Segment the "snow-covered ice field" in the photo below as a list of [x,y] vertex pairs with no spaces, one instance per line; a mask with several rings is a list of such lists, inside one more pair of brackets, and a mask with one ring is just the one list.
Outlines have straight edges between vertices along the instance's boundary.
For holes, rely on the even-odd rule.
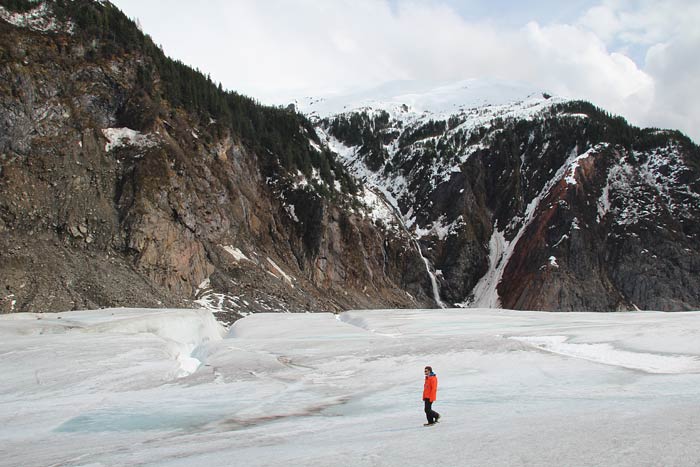
[[[700,466],[700,313],[550,313],[491,310],[393,310],[328,314],[258,314],[239,321],[227,332],[204,310],[114,310],[0,316],[0,465],[4,466],[438,466]],[[433,407],[444,416],[438,426],[425,428],[421,396],[424,365],[432,365],[439,378],[438,400]]]

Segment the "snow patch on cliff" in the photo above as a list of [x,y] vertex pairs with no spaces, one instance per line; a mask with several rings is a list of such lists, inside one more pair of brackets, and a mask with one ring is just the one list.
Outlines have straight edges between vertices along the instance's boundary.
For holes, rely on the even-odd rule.
[[75,26],[72,22],[63,23],[58,21],[50,7],[48,2],[40,2],[36,7],[24,13],[18,12],[11,12],[4,7],[0,6],[0,18],[16,27],[25,28],[38,32],[45,33],[54,33],[58,32],[72,34],[74,30]]
[[147,148],[156,146],[158,143],[152,135],[144,134],[138,131],[127,128],[106,128],[101,130],[107,141],[105,148],[105,152],[108,152],[116,148],[127,146],[132,146],[140,148]]

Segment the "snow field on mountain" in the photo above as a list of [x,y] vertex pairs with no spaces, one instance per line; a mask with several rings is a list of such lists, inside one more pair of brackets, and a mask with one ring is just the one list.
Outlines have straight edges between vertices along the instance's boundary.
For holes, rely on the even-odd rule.
[[496,108],[507,107],[518,101],[543,101],[542,91],[526,84],[511,81],[482,79],[468,79],[455,82],[441,82],[413,80],[388,82],[380,86],[346,95],[331,96],[320,98],[309,97],[296,102],[299,110],[311,116],[326,117],[346,112],[366,109],[387,111],[393,118],[406,119],[418,118],[428,114],[434,119],[447,118],[454,113],[468,109],[492,107]]
[[[227,332],[204,310],[116,310],[0,316],[0,441],[3,447],[0,465],[124,466],[128,465],[295,466],[529,465],[533,466],[590,465],[696,465],[700,452],[697,445],[700,386],[700,313],[549,313],[496,310],[393,310],[307,314],[257,314],[238,321]],[[421,402],[423,366],[432,365],[439,378],[438,400],[433,407],[444,416],[439,425],[425,429]]]

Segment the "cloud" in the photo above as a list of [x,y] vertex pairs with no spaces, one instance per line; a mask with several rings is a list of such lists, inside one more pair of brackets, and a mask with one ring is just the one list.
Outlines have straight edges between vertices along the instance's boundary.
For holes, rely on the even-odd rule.
[[620,24],[620,20],[614,10],[604,5],[598,5],[588,10],[578,22],[579,24],[593,32],[597,37],[606,42],[613,40],[621,29]]
[[674,36],[692,30],[696,27],[700,5],[694,0],[666,0],[662,2],[654,0],[603,0],[601,4],[591,8],[579,19],[577,23],[595,32],[606,42],[615,42],[650,46],[665,41]]
[[159,9],[152,1],[120,0],[116,4],[153,10],[141,19],[145,30],[152,33],[156,42],[163,43],[166,52],[205,71],[228,88],[249,94],[266,102],[282,103],[293,97],[345,92],[397,80],[422,80],[445,81],[473,78],[492,78],[522,81],[561,95],[586,99],[637,124],[680,128],[700,141],[698,66],[692,52],[700,49],[695,25],[700,23],[700,6],[689,0],[658,2],[635,0],[605,0],[583,12],[570,24],[539,21],[536,17],[518,26],[465,16],[440,0],[425,1],[393,0],[278,1],[209,0],[206,9],[194,2],[169,2]]
[[624,51],[639,50],[643,59],[641,70],[647,75],[653,84],[650,95],[645,93],[644,98],[638,99],[634,95],[619,111],[638,125],[674,128],[682,130],[700,143],[700,64],[697,59],[697,53],[700,48],[700,34],[696,26],[700,23],[700,4],[693,0],[669,0],[662,2],[644,0],[605,0],[602,4],[589,9],[579,21],[579,25],[595,33],[609,44]]
[[527,27],[525,37],[536,60],[528,65],[529,81],[541,83],[558,94],[576,98],[586,99],[614,113],[619,113],[638,120],[637,109],[647,109],[653,98],[654,80],[629,58],[619,53],[608,51],[604,42],[595,34],[572,25],[554,25],[543,27],[531,22]]
[[653,126],[666,126],[680,129],[689,134],[696,142],[700,142],[700,103],[698,99],[698,93],[700,89],[700,62],[696,59],[700,48],[700,32],[692,32],[675,38],[667,42],[656,44],[648,50],[646,57],[646,67],[656,84],[653,102],[644,119],[645,124]]

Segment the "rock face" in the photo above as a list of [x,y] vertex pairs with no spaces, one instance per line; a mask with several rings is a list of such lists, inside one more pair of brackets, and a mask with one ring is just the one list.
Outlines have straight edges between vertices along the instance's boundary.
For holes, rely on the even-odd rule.
[[460,305],[567,311],[603,311],[641,309],[677,311],[700,308],[700,151],[688,138],[676,132],[634,128],[588,104],[532,94],[507,105],[455,109],[448,112],[429,112],[390,102],[376,102],[354,111],[317,116],[317,126],[330,146],[343,156],[356,175],[390,195],[438,273],[439,293],[445,301]]
[[307,118],[291,108],[270,108],[218,87],[198,72],[168,58],[111,3],[76,0],[72,2],[17,2],[17,12],[0,6],[0,312],[45,311],[122,306],[201,306],[216,310],[222,320],[232,321],[246,313],[264,311],[329,311],[352,308],[429,307],[445,304],[551,310],[696,309],[700,308],[700,159],[698,147],[678,132],[636,129],[589,104],[536,95],[491,105],[455,106],[444,112],[425,112],[402,103]]
[[[391,306],[402,307],[431,306],[424,290],[429,278],[410,236],[376,226],[369,208],[356,202],[351,194],[317,176],[324,167],[310,167],[306,176],[300,171],[272,169],[266,144],[244,139],[233,127],[218,125],[214,118],[187,112],[166,99],[164,78],[149,65],[155,58],[138,50],[104,53],[105,45],[62,30],[35,30],[25,25],[0,20],[0,287],[0,311],[51,311],[108,306],[192,306],[191,299],[222,312],[221,318],[232,320],[249,311],[320,310]],[[293,124],[289,151],[322,151],[303,127],[303,117],[282,109],[259,109],[251,102],[252,109]],[[143,69],[151,69],[144,87]],[[341,168],[330,174],[340,180]],[[91,8],[114,8],[92,3]],[[42,3],[44,15],[52,12]]]

